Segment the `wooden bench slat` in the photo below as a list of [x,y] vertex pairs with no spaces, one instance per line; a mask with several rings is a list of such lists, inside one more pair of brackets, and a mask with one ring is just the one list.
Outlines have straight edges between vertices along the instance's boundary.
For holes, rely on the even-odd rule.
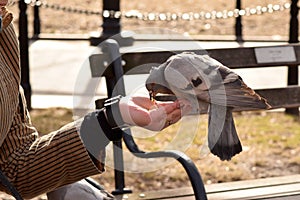
[[238,190],[225,192],[221,192],[212,194],[208,194],[209,199],[213,200],[228,199],[257,199],[276,197],[280,196],[280,197],[289,195],[300,194],[300,183],[294,183],[296,184],[291,183],[293,184],[283,185],[278,185],[267,187],[252,188],[248,189]]
[[300,107],[300,86],[288,86],[285,88],[280,88],[264,89],[256,90],[256,92],[267,99],[271,106],[272,104],[273,109],[278,108],[283,108]]
[[201,55],[208,54],[212,57],[216,59],[228,67],[233,69],[237,68],[268,67],[294,65],[296,66],[300,64],[300,45],[281,45],[279,46],[271,46],[274,47],[286,47],[290,46],[294,47],[296,61],[292,62],[284,62],[262,63],[257,63],[255,55],[255,49],[260,47],[251,47],[229,48],[216,49],[200,50],[185,50],[169,52],[170,51],[150,52],[144,52],[130,53],[122,55],[122,59],[125,61],[124,70],[126,72],[135,67],[144,65],[143,67],[135,70],[134,72],[135,74],[144,73],[148,73],[152,66],[157,66],[162,63],[166,61],[169,57],[177,53],[185,51],[191,51]]
[[210,193],[217,193],[223,191],[227,191],[225,192],[237,190],[247,189],[251,188],[252,189],[264,187],[270,187],[279,185],[298,184],[300,183],[300,175],[291,175],[289,176],[284,176],[268,178],[255,179],[251,180],[238,181],[227,183],[221,183],[209,185],[206,186],[207,191]]
[[271,48],[269,47],[248,47],[232,48],[212,49],[208,50],[208,54],[226,66],[233,69],[238,68],[244,68],[269,67],[280,66],[295,65],[299,65],[300,63],[300,46],[298,45],[281,45],[277,46],[271,46],[276,48],[287,47],[291,46],[294,48],[296,59],[296,61],[290,62],[280,62],[262,63],[258,63],[256,59],[255,53],[255,49],[258,48]]
[[[209,200],[244,199],[259,199],[274,198],[279,197],[283,200],[285,196],[300,195],[300,175],[292,175],[290,176],[286,176],[270,178],[258,179],[242,181],[231,182],[214,184],[210,185],[206,185],[207,196]],[[194,199],[193,192],[192,188],[183,188],[173,189],[161,191],[154,191],[141,194],[131,194],[127,195],[130,200],[142,200],[162,199],[167,200],[178,199],[189,200]]]
[[[257,63],[254,51],[255,49],[260,47],[250,47],[228,48],[217,49],[199,50],[189,50],[171,51],[141,52],[126,53],[122,55],[122,59],[124,62],[124,73],[128,74],[148,74],[152,66],[157,66],[166,61],[169,57],[173,55],[184,51],[188,52],[194,52],[201,55],[208,54],[212,57],[216,59],[228,67],[233,69],[238,68],[246,68],[265,67],[288,66],[286,65],[297,66],[300,64],[300,46],[295,44],[296,45],[289,45],[271,46],[274,47],[293,47],[295,52],[296,61],[292,62],[285,62],[263,63]],[[90,56],[90,62],[92,67],[92,71],[95,70],[104,69],[105,67],[103,62],[107,60],[109,64],[109,57],[105,54],[95,54]]]
[[[269,103],[272,107],[272,109],[285,108],[296,107],[300,107],[300,86],[288,86],[284,88],[276,88],[262,89],[254,90],[263,97],[267,99]],[[167,101],[171,101],[175,100],[174,96],[163,95],[161,96],[157,96],[156,100]],[[234,111],[250,111],[255,109],[247,108],[243,108],[241,109],[234,109]],[[202,106],[201,107],[201,112],[202,114],[207,113],[208,107]],[[197,113],[192,113],[195,114],[199,114]]]

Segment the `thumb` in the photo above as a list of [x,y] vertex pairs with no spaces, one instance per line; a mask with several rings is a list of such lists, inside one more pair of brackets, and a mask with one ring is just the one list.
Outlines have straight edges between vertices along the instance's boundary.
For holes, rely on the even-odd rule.
[[144,126],[144,128],[154,131],[158,131],[162,130],[165,126],[165,123],[167,119],[166,106],[162,106],[155,109],[149,111],[150,121],[147,125],[148,126]]

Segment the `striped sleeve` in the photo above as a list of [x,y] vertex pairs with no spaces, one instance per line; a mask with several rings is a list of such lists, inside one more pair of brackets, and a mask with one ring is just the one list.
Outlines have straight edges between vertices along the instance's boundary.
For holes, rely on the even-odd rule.
[[11,23],[8,27],[3,30],[0,34],[0,43],[1,63],[5,64],[8,69],[9,67],[12,78],[12,84],[18,83],[16,84],[19,85],[20,81],[20,64],[19,49],[18,40],[12,24]]
[[18,51],[19,51],[18,46],[17,39],[12,25],[10,25],[0,33],[0,94],[0,147],[4,140],[7,135],[13,119],[14,114],[18,105],[19,86],[20,80],[19,58]]
[[[75,123],[71,123],[60,129],[42,137],[38,137],[36,129],[32,125],[23,94],[19,87],[20,83],[19,50],[16,36],[12,24],[0,32],[0,168],[6,176],[14,185],[24,198],[28,199],[43,193],[51,191],[58,187],[72,183],[88,176],[98,174],[104,172],[104,167],[105,149],[99,149],[98,155],[90,155],[80,136],[78,129]],[[8,192],[6,188],[0,182],[0,191],[4,191]]]
[[[1,146],[10,129],[10,127],[12,123],[14,114],[16,110],[16,108],[18,104],[18,98],[16,90],[16,88],[12,86],[9,79],[6,71],[4,70],[0,70],[0,146]],[[1,62],[0,64],[0,68],[2,69]]]
[[19,166],[17,171],[12,171],[7,174],[24,198],[31,198],[42,193],[48,192],[58,187],[75,182],[88,176],[99,174],[104,169],[103,166],[95,166],[87,152],[79,136],[76,128],[72,128],[69,126],[57,131],[53,132],[34,141],[33,144],[14,155],[15,166]]

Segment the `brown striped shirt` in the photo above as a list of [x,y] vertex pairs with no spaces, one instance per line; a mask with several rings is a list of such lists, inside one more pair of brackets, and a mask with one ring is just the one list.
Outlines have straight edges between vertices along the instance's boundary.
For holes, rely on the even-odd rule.
[[[27,110],[22,89],[20,86],[20,76],[19,53],[17,38],[12,23],[0,33],[0,116],[0,167],[3,172],[24,198],[31,198],[40,194],[48,192],[58,187],[75,182],[85,177],[101,173],[104,169],[104,165],[97,162],[93,162],[86,149],[77,130],[75,123],[71,123],[57,131],[48,134],[42,137],[38,137],[38,133],[31,123],[29,114]],[[105,151],[103,149],[99,152],[102,162],[104,159]],[[6,191],[6,189],[0,182],[0,191]]]

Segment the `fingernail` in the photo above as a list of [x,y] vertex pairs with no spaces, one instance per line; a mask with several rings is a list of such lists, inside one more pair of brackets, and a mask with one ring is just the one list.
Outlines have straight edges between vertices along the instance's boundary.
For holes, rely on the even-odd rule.
[[177,106],[176,104],[177,108],[182,108],[183,105],[182,104],[180,101],[177,101]]
[[180,108],[184,108],[186,104],[185,105],[184,101],[180,101],[179,104]]

